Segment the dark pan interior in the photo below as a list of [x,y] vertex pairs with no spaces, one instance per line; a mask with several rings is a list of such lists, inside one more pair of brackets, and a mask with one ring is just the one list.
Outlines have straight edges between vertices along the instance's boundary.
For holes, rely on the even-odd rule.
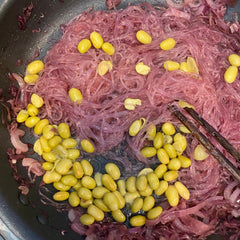
[[[25,65],[17,66],[16,63],[18,59],[25,61],[33,56],[37,46],[40,51],[40,58],[44,56],[49,48],[58,40],[61,35],[59,26],[67,22],[73,17],[92,6],[96,9],[106,9],[104,0],[34,0],[30,1],[26,0],[0,0],[0,77],[0,88],[3,88],[5,97],[10,83],[7,74],[10,72],[24,73]],[[12,240],[16,239],[33,240],[50,239],[54,240],[67,239],[81,239],[81,237],[70,229],[66,213],[58,213],[54,207],[44,205],[40,202],[39,197],[38,189],[33,187],[28,197],[19,196],[18,184],[13,178],[11,169],[7,159],[6,151],[10,144],[9,136],[6,127],[0,123],[0,214],[0,218],[9,228],[4,232],[0,222],[0,231],[5,239]],[[24,31],[19,29],[17,23],[17,16],[23,14],[23,8],[29,5],[32,1],[34,8],[31,17],[27,23],[27,27]],[[231,12],[240,10],[240,0],[235,7],[235,9],[229,8],[228,13],[228,18],[231,18]],[[139,1],[122,1],[118,8],[125,8],[129,2],[134,3],[139,3]],[[164,0],[148,1],[155,4],[162,4]],[[0,114],[6,114],[5,109],[1,107]],[[215,236],[211,239],[221,239]],[[38,29],[42,30],[39,32],[33,32]],[[23,170],[22,174],[26,174]]]

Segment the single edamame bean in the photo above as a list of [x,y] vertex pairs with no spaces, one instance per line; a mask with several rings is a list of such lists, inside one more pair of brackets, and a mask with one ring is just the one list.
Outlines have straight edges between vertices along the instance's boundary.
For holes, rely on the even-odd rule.
[[49,145],[48,146],[48,142],[47,139],[42,136],[39,138],[40,142],[40,143],[44,152],[48,152],[47,153],[51,151],[51,149]]
[[143,203],[142,210],[146,212],[153,208],[154,204],[155,204],[155,200],[153,196],[146,196],[143,201]]
[[167,170],[167,166],[164,164],[160,164],[154,171],[158,178],[162,178],[164,174]]
[[77,192],[82,186],[81,182],[79,179],[76,184],[73,186],[72,185],[73,189],[75,189]]
[[81,214],[80,221],[83,225],[88,225],[86,226],[93,224],[95,220],[93,216],[88,214],[83,214],[82,216]]
[[147,218],[151,220],[154,219],[158,218],[161,214],[162,212],[162,207],[158,206],[156,207],[155,207],[148,211],[147,216]]
[[167,122],[163,124],[162,127],[162,132],[167,135],[173,135],[175,133],[175,129],[172,123]]
[[78,43],[78,47],[77,47],[79,52],[82,53],[82,54],[87,52],[91,47],[91,45],[92,45],[90,40],[88,39],[83,39]]
[[153,140],[153,146],[157,149],[161,148],[163,144],[164,140],[163,135],[161,132],[157,132],[156,135]]
[[90,34],[90,39],[93,45],[96,49],[100,49],[102,47],[103,43],[104,42],[102,36],[97,32],[95,31]]
[[68,158],[73,160],[77,159],[80,155],[80,151],[77,149],[67,149],[67,156]]
[[147,177],[148,183],[151,189],[152,188],[154,190],[158,188],[159,184],[158,176],[153,172],[152,172],[148,174]]
[[177,171],[178,170],[181,168],[181,162],[178,158],[174,158],[170,160],[168,164],[168,169]]
[[169,156],[166,150],[162,148],[161,148],[157,150],[157,156],[159,161],[163,164],[168,164],[169,162]]
[[144,126],[146,122],[146,119],[145,118],[141,118],[137,120],[136,120],[130,125],[129,130],[129,135],[133,137],[134,135],[135,137]]
[[176,158],[177,156],[177,154],[175,148],[174,149],[173,145],[169,144],[165,144],[163,148],[164,148],[170,158]]
[[92,153],[96,150],[95,149],[93,145],[89,140],[85,139],[83,139],[80,144],[81,144],[81,146],[83,150],[84,151],[88,153]]
[[176,43],[174,39],[172,38],[168,38],[164,40],[160,43],[160,48],[163,50],[168,51],[166,50],[170,50],[175,47]]
[[148,196],[152,195],[153,190],[148,184],[147,187],[144,191],[139,191],[140,195],[145,197]]
[[43,175],[43,179],[44,183],[49,184],[51,183],[60,181],[61,177],[62,176],[58,173],[54,171],[45,171],[47,172]]
[[20,111],[17,115],[17,119],[16,117],[17,122],[22,123],[26,121],[28,119],[29,115],[28,111],[24,110],[20,110]]
[[75,103],[78,104],[80,104],[82,102],[83,98],[82,94],[80,90],[76,88],[71,88],[68,93],[69,95],[70,100]]
[[147,183],[148,185],[147,181],[147,177],[145,175],[141,175],[137,177],[136,182],[136,186],[137,190],[142,191],[144,191],[147,187]]
[[53,199],[56,201],[64,201],[68,199],[69,197],[69,193],[65,191],[60,191],[58,192],[53,195]]
[[190,194],[188,189],[187,189],[185,185],[178,181],[177,180],[174,184],[174,185],[176,188],[178,192],[181,197],[187,200],[190,198]]
[[44,63],[40,60],[35,60],[30,63],[28,65],[26,69],[26,71],[29,72],[27,73],[31,75],[33,74],[37,74],[44,69]]
[[85,187],[89,189],[94,189],[96,185],[94,178],[93,178],[89,176],[84,176],[81,180],[81,185],[82,183],[83,187]]
[[80,206],[83,208],[88,208],[92,203],[93,205],[93,199],[92,198],[88,200],[82,199],[80,201]]
[[114,180],[118,180],[120,178],[121,174],[119,169],[117,165],[113,163],[107,163],[105,166],[105,170]]
[[112,217],[113,217],[115,221],[122,223],[126,221],[126,217],[125,216],[119,208],[118,210],[112,211]]
[[79,188],[78,193],[78,195],[81,199],[88,200],[92,199],[92,192],[88,189],[84,187],[80,187],[82,188]]
[[225,72],[224,74],[224,78],[227,83],[233,83],[236,79],[238,72],[238,67],[234,66],[229,66]]
[[136,197],[131,205],[131,211],[134,213],[138,212],[142,207],[143,205],[143,199],[141,197],[137,197],[137,199]]
[[85,159],[82,159],[84,160],[80,160],[82,161],[80,162],[83,169],[85,175],[91,176],[93,172],[93,168],[89,161]]
[[115,194],[111,192],[108,192],[104,194],[103,201],[106,205],[111,211],[114,211],[119,209],[119,202]]
[[167,189],[168,187],[168,182],[164,180],[161,180],[159,183],[159,187],[156,189],[155,189],[154,193],[158,196],[162,195]]
[[124,195],[125,197],[126,191],[126,187],[125,180],[120,179],[119,181],[118,179],[117,185],[119,190],[123,197]]
[[44,137],[48,140],[52,139],[55,135],[57,133],[57,129],[52,125],[49,124],[49,125],[44,126],[42,131],[43,137]]
[[115,182],[110,175],[106,174],[103,174],[102,177],[102,182],[105,187],[109,190],[112,191],[116,191],[117,187],[116,183]]
[[88,214],[93,216],[96,221],[102,221],[104,218],[104,212],[100,209],[94,205],[92,204],[88,207],[87,212]]
[[54,165],[53,163],[49,162],[44,162],[42,165],[43,169],[47,171],[52,170]]
[[84,174],[84,171],[80,162],[74,162],[73,164],[73,168],[74,176],[79,179],[80,178],[82,178]]
[[44,160],[46,160],[48,162],[55,162],[57,158],[56,159],[56,155],[52,152],[43,152],[42,156]]
[[55,168],[56,172],[57,172],[62,175],[63,175],[67,174],[70,169],[71,169],[72,165],[72,161],[69,159],[62,159],[58,161]]
[[54,136],[54,137],[48,140],[48,144],[51,148],[55,148],[57,145],[61,143],[62,139],[60,136]]
[[144,157],[149,158],[150,158],[156,155],[157,151],[155,147],[145,147],[141,149],[141,152]]
[[38,95],[34,93],[34,94],[31,95],[31,102],[35,107],[39,108],[43,106],[44,102],[42,98],[43,97],[41,97]]
[[62,142],[62,146],[66,148],[66,149],[71,148],[73,148],[77,146],[77,141],[75,139],[71,138],[66,138],[68,139],[64,139]]
[[26,127],[31,128],[35,127],[36,125],[40,120],[40,118],[35,116],[33,117],[28,117],[25,122]]
[[33,83],[37,83],[36,82],[39,77],[39,75],[37,74],[28,74],[30,75],[25,75],[24,77],[24,81],[29,84]]
[[61,180],[62,183],[69,186],[73,186],[77,184],[77,179],[72,175],[66,175],[62,177]]
[[111,56],[112,55],[115,53],[115,50],[112,44],[108,42],[104,42],[102,46],[102,50],[106,53]]
[[98,187],[102,186],[102,173],[98,172],[94,175],[95,182],[96,180],[96,184]]
[[74,191],[70,193],[69,196],[68,200],[70,205],[73,207],[77,207],[80,203],[80,199],[77,192],[75,191]]
[[240,67],[240,56],[236,54],[233,54],[229,55],[228,59],[230,64],[233,66]]
[[43,149],[40,142],[40,139],[37,139],[34,144],[33,148],[34,152],[39,153],[37,154],[41,156],[43,153]]
[[156,134],[156,126],[152,124],[151,124],[147,127],[146,136],[147,134],[147,139],[151,141],[152,140],[155,138]]
[[64,185],[63,183],[59,181],[60,182],[54,182],[53,184],[54,188],[60,191],[67,191],[72,187],[70,186]]
[[126,188],[128,192],[136,192],[137,188],[136,190],[136,177],[134,176],[129,177],[126,181]]
[[169,186],[168,187],[168,188],[165,193],[167,199],[170,205],[173,207],[177,206],[179,202],[179,197],[178,192],[175,186],[171,185]]
[[187,167],[191,166],[191,160],[188,158],[182,155],[178,156],[178,158],[181,162],[181,167],[184,168],[189,168]]
[[60,123],[58,126],[58,132],[61,137],[65,139],[70,137],[71,133],[70,135],[70,129],[68,124],[66,123]]
[[139,227],[144,225],[146,221],[146,217],[141,215],[136,215],[138,216],[134,216],[130,218],[130,225],[134,227]]
[[178,176],[178,172],[173,170],[169,171],[167,171],[163,176],[164,180],[170,182],[168,181],[172,181],[175,180]]
[[167,71],[171,71],[178,70],[180,66],[179,63],[169,60],[164,62],[164,67]]
[[139,62],[135,67],[136,72],[141,75],[146,75],[150,72],[151,68],[143,63],[144,62]]
[[139,42],[143,44],[148,44],[152,42],[152,37],[146,32],[142,30],[140,30],[136,33],[136,37]]
[[92,190],[92,196],[95,198],[99,198],[97,199],[103,198],[104,194],[110,191],[106,188],[101,186],[97,187]]

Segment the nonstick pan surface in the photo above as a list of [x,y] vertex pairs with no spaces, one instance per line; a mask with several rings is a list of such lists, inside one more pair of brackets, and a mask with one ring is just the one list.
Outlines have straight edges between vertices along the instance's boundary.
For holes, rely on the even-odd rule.
[[[2,87],[6,98],[9,85],[8,72],[24,73],[25,65],[17,66],[16,63],[19,59],[24,63],[33,56],[37,47],[40,51],[39,59],[43,57],[48,49],[60,38],[61,34],[60,25],[68,22],[70,19],[91,7],[95,9],[106,9],[105,0],[34,0],[30,1],[26,0],[0,0],[0,83],[0,89]],[[18,188],[18,184],[13,177],[11,168],[8,161],[7,152],[7,148],[11,146],[8,132],[5,126],[0,123],[0,238],[11,240],[43,240],[48,239],[55,240],[66,239],[84,239],[70,229],[67,213],[57,212],[54,207],[43,205],[40,201],[37,187],[32,187],[28,196],[21,195]],[[23,9],[33,2],[33,10],[24,30],[19,30],[17,19],[17,15],[23,15]],[[238,1],[234,8],[228,8],[228,13],[226,17],[230,20],[232,12],[240,12],[240,1]],[[140,1],[124,1],[116,8],[125,8],[129,3],[139,3]],[[164,0],[147,1],[154,4],[162,4]],[[5,109],[1,107],[0,113],[6,115]],[[214,236],[208,239],[221,239]],[[26,174],[26,171],[22,170],[22,175]],[[36,186],[40,183],[37,181]]]

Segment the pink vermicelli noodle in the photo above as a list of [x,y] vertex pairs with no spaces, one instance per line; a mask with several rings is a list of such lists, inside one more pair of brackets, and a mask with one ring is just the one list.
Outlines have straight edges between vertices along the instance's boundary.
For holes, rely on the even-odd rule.
[[[89,11],[81,14],[62,27],[63,36],[48,52],[44,59],[45,66],[44,71],[35,85],[22,87],[22,94],[29,97],[32,92],[42,96],[45,104],[40,114],[54,125],[64,121],[70,125],[75,137],[80,140],[85,138],[89,139],[94,143],[97,153],[103,154],[119,144],[124,140],[128,143],[130,152],[140,161],[148,166],[157,162],[156,158],[146,159],[141,156],[140,150],[146,142],[145,130],[150,123],[159,126],[165,122],[170,121],[177,127],[181,124],[170,112],[167,108],[167,104],[175,100],[183,100],[195,106],[197,112],[224,136],[236,148],[240,151],[240,73],[233,84],[227,84],[224,80],[224,72],[229,67],[228,57],[231,53],[240,53],[240,29],[237,21],[234,26],[221,20],[226,11],[225,0],[204,0],[194,4],[193,0],[183,4],[174,4],[168,0],[169,8],[154,7],[146,3],[136,6],[130,6],[123,10],[100,11]],[[79,217],[82,213],[71,210],[70,217],[74,231],[87,236],[87,239],[114,239],[113,235],[121,239],[202,239],[215,232],[219,232],[226,236],[230,235],[232,239],[237,239],[240,235],[239,229],[240,223],[237,219],[240,215],[240,195],[239,184],[219,164],[212,156],[201,162],[193,161],[193,150],[198,143],[192,136],[186,136],[188,141],[186,155],[192,159],[191,168],[179,170],[179,180],[187,186],[191,194],[190,201],[181,200],[177,207],[171,208],[165,203],[163,212],[156,220],[148,220],[144,227],[134,228],[128,228],[121,224],[114,223],[108,218],[102,222],[86,227],[79,223]],[[77,45],[82,39],[88,38],[93,31],[99,32],[105,41],[109,42],[115,47],[115,54],[111,56],[98,49],[92,48],[82,55],[78,52]],[[199,71],[199,75],[184,72],[180,70],[172,71],[165,70],[163,65],[166,60],[172,60],[180,63],[186,61],[187,57],[195,58]],[[146,118],[147,124],[136,137],[132,138],[126,134],[132,122],[142,117]],[[81,104],[75,104],[69,99],[68,92],[71,87],[77,88],[83,93],[83,100]],[[102,77],[97,72],[97,66],[103,60],[112,61],[113,69]],[[144,30],[152,36],[152,43],[147,45],[140,44],[136,38],[137,30]],[[123,101],[127,98],[141,99],[142,105],[131,111],[125,109]],[[159,44],[165,39],[170,37],[176,40],[176,46],[168,51],[161,50]],[[152,68],[147,76],[139,75],[135,70],[135,64],[142,62]],[[231,158],[234,165],[239,168],[240,163]],[[17,141],[21,132],[15,133]],[[127,170],[131,171],[132,167]]]

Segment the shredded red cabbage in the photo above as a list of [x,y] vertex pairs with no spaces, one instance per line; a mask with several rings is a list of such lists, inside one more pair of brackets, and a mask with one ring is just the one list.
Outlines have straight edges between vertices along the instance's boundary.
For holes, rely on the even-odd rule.
[[[218,0],[186,1],[182,4],[174,4],[169,0],[167,9],[162,7],[154,7],[146,3],[136,6],[130,6],[124,10],[100,11],[86,11],[62,27],[63,36],[49,51],[44,59],[45,65],[44,72],[35,85],[26,86],[18,75],[11,75],[19,82],[20,90],[14,100],[10,101],[12,108],[15,112],[28,103],[31,93],[36,93],[44,98],[45,105],[40,113],[40,117],[48,118],[51,123],[68,122],[77,139],[89,138],[95,143],[97,153],[104,153],[126,140],[134,156],[140,161],[147,165],[156,164],[156,159],[144,159],[139,153],[146,140],[144,133],[148,124],[152,123],[158,125],[169,120],[177,126],[179,123],[167,109],[167,104],[173,100],[180,99],[194,105],[198,112],[240,151],[240,74],[232,85],[225,83],[223,75],[229,65],[228,57],[231,53],[240,53],[240,30],[238,22],[232,23],[223,22],[222,18],[226,11],[225,0]],[[115,223],[107,218],[102,222],[87,227],[79,223],[79,216],[85,212],[76,208],[69,211],[69,217],[72,223],[72,229],[82,235],[86,235],[88,239],[193,239],[203,239],[207,236],[217,232],[231,239],[239,239],[240,194],[239,185],[218,163],[214,158],[210,157],[206,161],[198,162],[193,160],[193,150],[198,143],[194,138],[188,135],[188,146],[186,154],[192,159],[192,166],[188,169],[184,169],[179,172],[179,180],[185,184],[190,191],[191,197],[189,201],[182,200],[177,207],[171,208],[164,201],[159,203],[164,209],[163,213],[155,220],[148,220],[144,227],[134,228],[128,228],[124,225]],[[91,48],[84,54],[80,54],[77,49],[78,42],[84,38],[89,38],[91,31],[96,31],[102,34],[104,40],[113,44],[116,52],[112,57],[102,51]],[[199,69],[199,75],[176,71],[168,72],[163,67],[164,61],[169,60],[180,62],[186,61],[188,56],[194,57]],[[148,123],[136,137],[132,138],[125,135],[131,123],[141,117],[145,117]],[[80,89],[84,99],[81,104],[77,105],[72,103],[68,96],[68,90],[73,87]],[[97,72],[98,63],[103,60],[111,60],[113,64],[113,70],[100,77]],[[135,36],[140,29],[149,33],[153,40],[151,44],[145,45],[139,44]],[[142,100],[142,104],[133,111],[126,110],[123,103],[126,98],[137,98]],[[21,130],[11,129],[14,146],[21,152],[25,152],[25,145],[18,142],[22,134]],[[160,42],[169,37],[174,38],[177,44],[172,50],[164,51],[159,48]],[[135,65],[141,61],[152,69],[146,77],[136,73]],[[120,161],[127,167],[128,159],[123,157]],[[240,164],[231,158],[232,163],[239,168]],[[132,171],[131,165],[127,171]]]

